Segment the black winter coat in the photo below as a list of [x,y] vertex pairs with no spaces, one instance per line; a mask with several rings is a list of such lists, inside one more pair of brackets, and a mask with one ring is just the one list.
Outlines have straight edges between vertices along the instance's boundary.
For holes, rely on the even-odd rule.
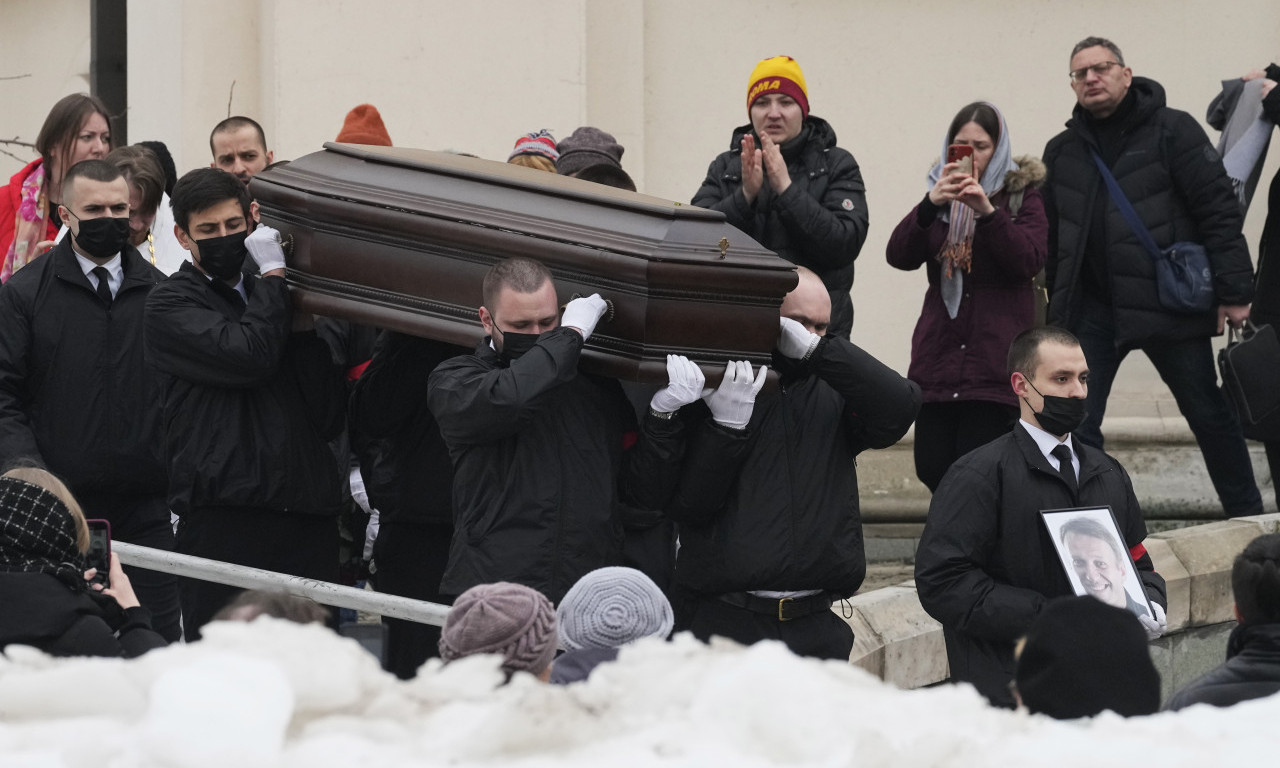
[[245,276],[248,304],[242,307],[225,284],[215,284],[188,263],[153,290],[146,307],[146,345],[149,362],[164,375],[164,417],[170,467],[170,506],[179,516],[194,508],[229,506],[258,507],[305,514],[336,515],[341,502],[341,476],[327,441],[342,431],[345,411],[345,392],[340,372],[332,364],[329,347],[312,332],[291,333],[291,306],[284,278]]
[[1080,461],[1078,496],[1074,499],[1064,479],[1052,468],[1022,424],[1017,424],[1012,432],[962,457],[949,469],[933,498],[916,557],[915,578],[920,604],[943,625],[952,681],[971,683],[995,704],[1014,706],[1008,684],[1014,674],[1013,647],[1050,598],[1075,594],[1040,514],[1040,510],[1110,506],[1127,547],[1141,554],[1135,562],[1139,578],[1151,600],[1166,606],[1164,579],[1154,572],[1150,556],[1140,546],[1147,535],[1145,523],[1128,475],[1118,462],[1101,451],[1072,440]]
[[[1122,145],[1110,170],[1159,247],[1164,248],[1175,242],[1192,241],[1202,244],[1208,253],[1219,304],[1246,305],[1252,300],[1252,265],[1242,231],[1242,215],[1224,166],[1198,122],[1190,114],[1166,107],[1163,87],[1148,78],[1134,77],[1130,90],[1135,102],[1123,125]],[[1049,256],[1046,270],[1050,294],[1049,321],[1072,330],[1081,323],[1084,252],[1091,227],[1104,226],[1117,345],[1133,348],[1147,341],[1178,340],[1211,336],[1216,332],[1216,310],[1195,314],[1174,314],[1159,304],[1153,262],[1113,203],[1108,203],[1106,221],[1091,222],[1095,196],[1108,193],[1090,152],[1098,146],[1083,107],[1076,107],[1065,131],[1048,142],[1043,159],[1048,169],[1048,181],[1043,191],[1050,225]]]
[[1239,625],[1233,632],[1228,644],[1227,662],[1179,691],[1167,702],[1165,709],[1176,711],[1195,704],[1208,704],[1218,707],[1228,707],[1243,701],[1270,696],[1280,691],[1280,623]]
[[850,292],[854,277],[854,263],[867,236],[868,216],[864,185],[857,162],[850,153],[836,146],[836,133],[826,121],[811,115],[805,119],[801,134],[781,146],[792,183],[784,193],[776,195],[766,180],[753,204],[748,204],[742,192],[741,139],[752,130],[749,124],[734,130],[729,151],[718,156],[710,165],[705,180],[693,198],[694,205],[723,212],[730,223],[788,261],[809,268],[822,278],[831,296],[832,308],[829,333],[848,339],[854,318]]
[[354,386],[349,415],[353,439],[371,506],[378,510],[382,521],[452,526],[453,520],[452,500],[453,468],[448,449],[427,403],[428,378],[433,370],[443,361],[470,353],[468,348],[385,330],[378,338],[372,360]]
[[702,402],[682,409],[676,420],[690,421],[686,436],[655,417],[646,417],[644,445],[659,445],[672,460],[668,468],[678,479],[674,484],[650,469],[653,488],[673,488],[664,509],[680,526],[680,548],[677,556],[676,583],[697,593],[716,594],[754,590],[794,591],[816,589],[847,597],[859,590],[866,572],[855,459],[865,449],[890,447],[906,433],[920,408],[920,389],[845,339],[828,335],[819,343],[808,364],[778,360],[785,375],[778,391],[758,395],[747,429],[734,431],[714,423]]
[[110,597],[91,595],[86,591],[73,591],[55,577],[44,573],[0,573],[0,651],[9,644],[33,646],[53,656],[92,656],[133,658],[153,649],[166,646],[165,640],[151,629],[149,612],[145,608],[137,607],[123,610]]
[[166,277],[129,246],[122,251],[123,282],[110,308],[99,298],[77,261],[69,236],[48,253],[14,274],[0,290],[0,465],[21,458],[33,459],[64,479],[78,496],[101,492],[161,495],[167,490],[159,395],[160,379],[145,363],[143,336],[144,307],[151,289]]
[[475,585],[505,580],[533,587],[556,603],[582,575],[597,568],[620,563],[622,532],[615,491],[627,431],[634,431],[634,414],[618,382],[581,374],[576,370],[584,339],[575,330],[560,328],[541,335],[535,347],[508,365],[484,338],[472,354],[443,361],[429,377],[428,401],[454,462],[454,538],[440,592],[454,596]]
[[[1268,196],[1268,211],[1259,245],[1255,303],[1252,312],[1252,319],[1255,324],[1280,324],[1280,172],[1277,172],[1270,185]],[[1274,88],[1263,101],[1263,110],[1267,118],[1280,127],[1280,88]],[[1267,77],[1273,79],[1280,78],[1280,67],[1272,63],[1267,69]]]

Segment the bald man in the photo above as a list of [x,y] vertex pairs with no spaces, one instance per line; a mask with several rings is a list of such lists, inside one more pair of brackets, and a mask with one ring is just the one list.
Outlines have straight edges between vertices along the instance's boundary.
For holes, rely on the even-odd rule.
[[832,312],[829,293],[818,275],[799,267],[799,283],[781,305],[780,333],[772,361],[781,385],[762,392],[727,418],[721,407],[726,383],[705,401],[682,407],[675,415],[651,412],[644,425],[645,437],[659,445],[671,460],[664,470],[677,476],[655,478],[653,486],[675,488],[663,508],[681,526],[676,571],[676,627],[705,640],[716,634],[747,644],[766,639],[780,640],[798,655],[848,660],[854,635],[846,622],[829,609],[834,601],[854,595],[865,578],[865,561],[854,459],[864,449],[890,447],[906,433],[920,407],[920,389],[845,339],[826,333]]

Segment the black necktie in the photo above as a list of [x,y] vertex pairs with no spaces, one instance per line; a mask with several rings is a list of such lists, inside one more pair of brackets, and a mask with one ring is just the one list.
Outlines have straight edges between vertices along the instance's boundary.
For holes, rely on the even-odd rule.
[[109,274],[106,268],[100,266],[92,268],[91,272],[97,279],[97,294],[103,300],[108,307],[113,303],[113,296],[110,289],[109,280]]
[[1059,473],[1067,484],[1074,499],[1077,492],[1077,480],[1072,461],[1072,452],[1070,448],[1064,444],[1058,444],[1051,452],[1059,461]]

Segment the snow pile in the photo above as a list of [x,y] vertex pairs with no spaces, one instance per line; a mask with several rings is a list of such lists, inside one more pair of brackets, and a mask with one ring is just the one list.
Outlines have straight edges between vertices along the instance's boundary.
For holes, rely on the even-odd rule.
[[1129,720],[1108,714],[1073,724],[991,709],[967,686],[903,692],[845,664],[798,659],[777,644],[703,646],[683,635],[671,643],[648,641],[625,651],[618,663],[599,668],[588,682],[565,688],[543,685],[524,675],[503,687],[495,658],[466,659],[445,668],[432,661],[414,681],[403,683],[384,673],[360,646],[320,628],[261,619],[253,624],[224,623],[208,626],[202,643],[161,650],[133,662],[92,659],[54,660],[27,648],[10,648],[0,660],[0,765],[10,768],[57,766],[168,766],[174,768],[320,768],[371,764],[388,768],[438,765],[571,766],[833,766],[886,767],[1002,765],[1187,766],[1243,764],[1275,750],[1270,727],[1280,714],[1280,696],[1222,711],[1206,708]]

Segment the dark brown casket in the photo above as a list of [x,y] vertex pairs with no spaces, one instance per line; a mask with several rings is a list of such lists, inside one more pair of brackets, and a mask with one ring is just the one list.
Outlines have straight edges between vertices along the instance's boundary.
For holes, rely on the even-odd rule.
[[711,381],[718,381],[726,360],[743,359],[766,364],[778,336],[778,310],[783,296],[797,284],[794,267],[728,224],[720,213],[518,166],[424,150],[327,143],[325,149],[256,175],[250,186],[264,222],[281,230],[289,257],[288,277],[298,306],[305,310],[469,346],[484,336],[477,317],[483,275],[496,261],[513,256],[536,257],[553,271],[561,301],[598,292],[612,303],[613,315],[602,320],[583,352],[584,369],[634,381],[665,382],[667,353],[685,354],[701,365]]

